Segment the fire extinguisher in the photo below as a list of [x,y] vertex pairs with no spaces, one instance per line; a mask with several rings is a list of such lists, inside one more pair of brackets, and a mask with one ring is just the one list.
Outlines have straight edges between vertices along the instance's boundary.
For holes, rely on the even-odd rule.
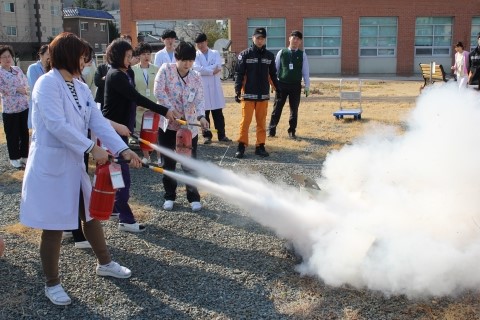
[[113,187],[111,179],[109,165],[110,167],[110,162],[107,161],[104,165],[97,165],[95,172],[92,188],[91,198],[89,208],[90,213],[91,217],[100,220],[107,220],[109,219],[113,209],[116,191]]
[[176,138],[176,151],[178,154],[182,154],[186,156],[190,157],[192,153],[192,133],[186,126],[182,126],[178,131],[177,129]]
[[[143,113],[142,122],[140,134],[140,138],[148,141],[152,143],[157,143],[160,118],[160,115],[149,110],[148,110]],[[154,150],[152,148],[146,144],[140,142],[140,147],[142,151],[147,151],[149,152]]]

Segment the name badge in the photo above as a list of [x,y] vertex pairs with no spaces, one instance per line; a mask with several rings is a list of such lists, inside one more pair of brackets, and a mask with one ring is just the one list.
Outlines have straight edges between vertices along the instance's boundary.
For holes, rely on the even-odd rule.
[[151,93],[150,89],[148,87],[145,92],[146,94],[145,95],[146,97],[150,97]]
[[125,186],[124,181],[122,175],[121,167],[120,165],[115,163],[111,163],[109,166],[110,175],[113,188],[115,189],[124,188]]
[[191,89],[187,100],[189,102],[193,102],[193,101],[195,97],[195,90],[193,89]]
[[289,65],[289,69],[292,70],[293,70],[293,63],[290,63]]

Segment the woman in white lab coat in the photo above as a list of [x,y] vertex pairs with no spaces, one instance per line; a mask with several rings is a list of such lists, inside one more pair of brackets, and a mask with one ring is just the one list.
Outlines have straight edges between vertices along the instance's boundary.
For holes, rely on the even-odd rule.
[[53,40],[49,47],[50,59],[52,70],[38,79],[32,94],[32,115],[33,131],[31,145],[23,183],[20,213],[20,221],[26,226],[42,229],[40,248],[40,255],[46,280],[45,295],[56,305],[66,305],[72,302],[60,283],[58,267],[62,234],[63,230],[78,228],[78,216],[82,219],[84,233],[97,258],[96,274],[103,276],[111,276],[119,278],[129,278],[132,271],[112,261],[105,240],[101,223],[97,220],[91,218],[88,209],[90,200],[91,184],[85,169],[84,153],[91,153],[98,164],[104,164],[108,159],[107,152],[87,138],[88,128],[115,154],[120,154],[126,159],[131,161],[131,165],[137,167],[141,165],[140,158],[128,148],[97,108],[88,86],[77,80],[88,51],[88,45],[72,33],[62,33]]

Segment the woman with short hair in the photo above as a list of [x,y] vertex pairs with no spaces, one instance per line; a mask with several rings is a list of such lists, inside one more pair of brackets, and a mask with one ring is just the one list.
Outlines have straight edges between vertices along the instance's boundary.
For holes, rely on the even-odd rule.
[[78,227],[78,219],[80,215],[85,236],[90,243],[97,259],[96,275],[109,276],[119,278],[130,278],[131,271],[112,260],[106,244],[101,223],[90,216],[89,207],[91,191],[91,183],[84,164],[84,153],[91,153],[97,164],[105,164],[108,160],[108,153],[89,139],[86,132],[90,129],[112,153],[129,161],[132,167],[141,167],[141,160],[119,137],[110,124],[96,107],[89,88],[78,79],[88,51],[88,46],[76,35],[66,32],[57,36],[49,46],[49,50],[52,69],[38,80],[32,93],[32,118],[33,132],[29,155],[23,182],[20,209],[20,220],[22,224],[34,228],[42,229],[40,245],[40,256],[45,277],[45,294],[55,305],[68,305],[72,301],[62,287],[59,275],[59,263],[61,242],[63,230],[74,229]]
[[[106,55],[107,61],[111,67],[106,75],[105,84],[105,95],[104,106],[102,112],[105,117],[117,123],[127,126],[130,132],[134,132],[134,128],[137,105],[144,107],[162,115],[172,121],[179,116],[178,112],[158,104],[145,97],[135,90],[134,74],[129,64],[133,54],[133,49],[129,42],[122,39],[115,39],[107,48]],[[137,223],[128,202],[130,194],[129,192],[131,183],[129,170],[127,165],[122,162],[122,176],[126,187],[117,190],[115,197],[114,212],[119,214],[119,223],[118,227],[120,231],[133,232],[142,232],[146,229],[144,225]],[[127,143],[127,137],[121,137]]]
[[[42,45],[39,50],[38,53],[39,60],[37,62],[30,65],[27,70],[27,74],[28,84],[31,92],[32,92],[35,84],[39,77],[49,71],[49,64],[50,58],[48,50],[48,45]],[[28,127],[30,128],[32,127],[31,116],[31,99],[29,99],[29,108],[28,123]]]
[[[171,109],[176,110],[187,123],[196,123],[198,120],[203,130],[209,129],[209,124],[205,117],[203,85],[200,75],[192,69],[196,56],[196,50],[192,43],[181,41],[175,49],[175,63],[166,63],[161,66],[155,79],[154,92],[159,103],[170,106]],[[159,145],[174,150],[176,146],[176,135],[181,126],[178,122],[169,122],[168,126],[159,130]],[[163,209],[168,211],[173,210],[176,195],[177,181],[169,176],[163,175],[163,183],[165,191]],[[202,209],[199,192],[194,186],[186,185],[186,191],[187,199],[191,206],[192,211],[198,211]],[[196,159],[198,139],[198,126],[189,126],[188,129],[192,131],[192,157]],[[176,165],[176,161],[166,156],[164,158],[164,169],[171,171],[175,171]],[[184,172],[191,172],[188,168],[183,167]]]

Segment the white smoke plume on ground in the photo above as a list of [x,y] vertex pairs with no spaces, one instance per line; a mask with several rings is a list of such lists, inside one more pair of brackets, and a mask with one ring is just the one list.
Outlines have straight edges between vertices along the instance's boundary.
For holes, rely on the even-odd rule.
[[388,295],[404,294],[410,297],[453,295],[465,290],[480,288],[480,274],[478,267],[480,254],[480,93],[472,90],[460,90],[453,84],[425,89],[417,101],[417,105],[408,118],[406,132],[400,135],[395,128],[378,126],[354,143],[328,155],[323,165],[322,176],[318,180],[322,190],[316,199],[294,188],[271,183],[261,177],[252,175],[239,175],[211,164],[184,158],[161,148],[162,153],[178,158],[182,163],[196,170],[201,178],[190,177],[177,173],[166,173],[183,182],[195,185],[240,207],[259,223],[272,229],[280,236],[291,241],[303,259],[297,270],[303,274],[316,275],[329,285],[338,286],[346,284],[356,287],[382,291]]

